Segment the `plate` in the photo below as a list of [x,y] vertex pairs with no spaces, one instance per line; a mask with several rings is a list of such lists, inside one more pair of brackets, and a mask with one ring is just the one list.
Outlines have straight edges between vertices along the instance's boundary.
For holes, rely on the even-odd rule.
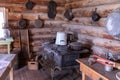
[[107,26],[105,26],[107,30],[108,33],[114,38],[120,40],[120,9],[116,9],[116,10],[108,15],[106,20],[106,24],[105,25]]
[[116,78],[119,80],[120,80],[120,72],[117,72],[116,74]]

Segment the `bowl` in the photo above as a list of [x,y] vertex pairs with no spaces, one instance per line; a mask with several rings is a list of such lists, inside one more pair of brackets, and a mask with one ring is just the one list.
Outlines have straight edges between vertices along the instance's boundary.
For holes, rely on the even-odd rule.
[[120,72],[117,72],[116,74],[116,78],[119,80],[120,80]]

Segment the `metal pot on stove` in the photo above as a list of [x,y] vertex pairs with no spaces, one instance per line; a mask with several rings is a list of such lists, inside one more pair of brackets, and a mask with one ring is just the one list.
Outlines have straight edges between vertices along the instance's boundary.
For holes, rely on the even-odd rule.
[[69,44],[69,48],[72,50],[73,50],[77,51],[82,50],[83,47],[81,46],[83,46],[82,43],[78,42],[73,42]]

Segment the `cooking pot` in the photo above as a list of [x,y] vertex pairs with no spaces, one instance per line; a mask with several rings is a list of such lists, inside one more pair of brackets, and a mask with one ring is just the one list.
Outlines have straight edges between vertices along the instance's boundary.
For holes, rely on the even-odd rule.
[[97,9],[97,7],[94,12],[92,14],[92,20],[95,21],[100,21],[98,20],[102,17],[96,12]]
[[56,40],[55,44],[60,45],[66,45],[67,43],[67,36],[65,32],[57,32],[56,39]]
[[78,42],[73,42],[69,44],[69,48],[73,50],[78,51],[82,49],[83,47],[82,48],[82,43]]

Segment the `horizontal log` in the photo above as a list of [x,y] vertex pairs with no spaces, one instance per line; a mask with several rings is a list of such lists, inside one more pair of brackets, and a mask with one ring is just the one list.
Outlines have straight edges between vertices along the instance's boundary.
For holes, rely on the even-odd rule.
[[41,52],[41,51],[43,47],[41,46],[33,46],[32,48],[31,46],[31,51],[34,52]]
[[43,42],[40,40],[35,40],[37,41],[33,41],[29,44],[32,46],[37,46],[35,45],[40,46],[41,46]]
[[65,3],[70,3],[75,2],[80,0],[64,0],[67,2]]
[[[69,3],[67,3],[66,2],[65,7],[69,8],[68,7],[76,8],[87,7],[93,6],[101,5],[105,4],[103,5],[109,4],[118,3],[120,1],[118,0],[111,0],[113,1],[109,0],[77,0],[76,1],[72,1]],[[68,2],[69,2],[69,1],[68,0]]]
[[120,41],[107,39],[103,38],[95,38],[93,41],[94,46],[95,45],[104,47],[113,51],[120,52],[120,47],[119,43],[120,45]]
[[29,31],[30,35],[41,34],[51,34],[49,33],[53,34],[56,34],[57,31],[62,31],[64,29],[60,28],[52,28],[54,29],[50,28],[36,28],[32,29],[29,29]]
[[89,35],[83,34],[78,34],[78,40],[81,40],[88,41],[90,44],[98,46],[103,47],[107,49],[111,50],[112,53],[113,51],[116,52],[120,52],[120,47],[119,43],[120,45],[120,41],[107,39],[103,38],[95,37]]
[[[44,27],[44,28],[47,27],[51,28],[53,27],[56,28],[54,29],[59,28],[57,29],[61,31],[63,29],[61,28],[62,24],[67,23],[65,21],[57,20],[46,20],[44,21],[43,19],[43,24],[45,25],[41,26],[43,27],[39,29],[41,29]],[[19,27],[19,23],[18,25],[19,21],[20,20],[13,20],[15,21],[9,20],[9,27],[13,29],[18,29]],[[36,28],[34,25],[35,21],[36,20],[31,20],[33,21],[29,20],[29,26],[26,28]],[[39,27],[37,28],[38,30],[39,28]],[[59,29],[60,27],[61,29],[61,30]]]
[[87,26],[76,24],[63,24],[62,26],[68,29],[78,33],[86,34],[98,37],[108,38],[109,39],[113,39],[113,37],[109,35],[106,31],[106,28],[104,27],[91,26]]
[[[16,12],[17,13],[13,12],[9,12],[8,17],[9,20],[17,20],[21,19],[21,14],[23,17],[24,18],[29,20],[33,20],[38,19],[38,16],[40,16],[40,19],[45,20],[49,20],[47,13],[38,13],[40,14],[36,13],[32,14],[34,13],[21,13],[23,14]],[[57,14],[54,20],[64,20],[64,19],[63,15],[59,14]]]
[[21,47],[20,43],[16,42],[15,42],[12,44],[13,48],[20,48]]
[[55,34],[42,35],[41,33],[41,35],[39,34],[37,35],[30,36],[30,39],[33,40],[46,40],[44,39],[48,40],[54,38],[55,38]]
[[108,15],[109,14],[118,8],[119,8],[120,4],[118,3],[114,4],[109,4],[96,6],[91,7],[77,8],[72,10],[74,15],[74,16],[79,17],[83,16],[90,17],[92,14],[94,10],[95,12],[95,8],[97,8],[97,13],[102,17],[107,17]]
[[[40,12],[47,13],[48,11],[47,5],[42,5],[44,6],[38,5],[34,6],[32,10],[30,10],[26,9],[25,4],[21,4],[9,3],[0,3],[0,7],[4,7],[8,9],[9,9],[10,12],[24,12],[28,13],[26,12],[35,13],[39,13]],[[62,7],[58,6],[56,9],[57,13],[62,14],[65,9],[66,8]]]
[[[11,3],[24,4],[28,1],[26,0],[0,0],[0,3]],[[30,0],[37,4],[43,5],[47,5],[50,0]],[[57,4],[59,6],[64,6],[65,2],[65,1],[58,0],[54,0]]]
[[44,26],[52,26],[61,27],[63,25],[61,24],[67,23],[65,21],[61,20],[45,20],[44,24],[46,25]]
[[92,49],[93,53],[97,54],[104,57],[107,57],[106,55],[107,55],[108,52],[109,54],[109,50],[103,47],[98,46],[94,45],[93,45],[91,49]]
[[109,54],[110,56],[112,54],[113,59],[117,59],[117,56],[120,55],[120,52],[113,51],[106,48],[94,45],[92,47],[93,52],[101,56],[103,56],[107,58]]
[[88,42],[91,46],[93,43],[93,41],[94,37],[89,35],[83,34],[78,34],[78,41],[82,41],[81,40]]
[[73,22],[80,23],[84,25],[88,25],[97,26],[102,26],[100,27],[105,26],[105,22],[106,18],[101,18],[99,21],[95,22],[93,21],[91,17],[78,17],[80,18],[76,17],[74,19],[73,17]]
[[0,49],[0,53],[7,53],[9,51],[6,49]]

